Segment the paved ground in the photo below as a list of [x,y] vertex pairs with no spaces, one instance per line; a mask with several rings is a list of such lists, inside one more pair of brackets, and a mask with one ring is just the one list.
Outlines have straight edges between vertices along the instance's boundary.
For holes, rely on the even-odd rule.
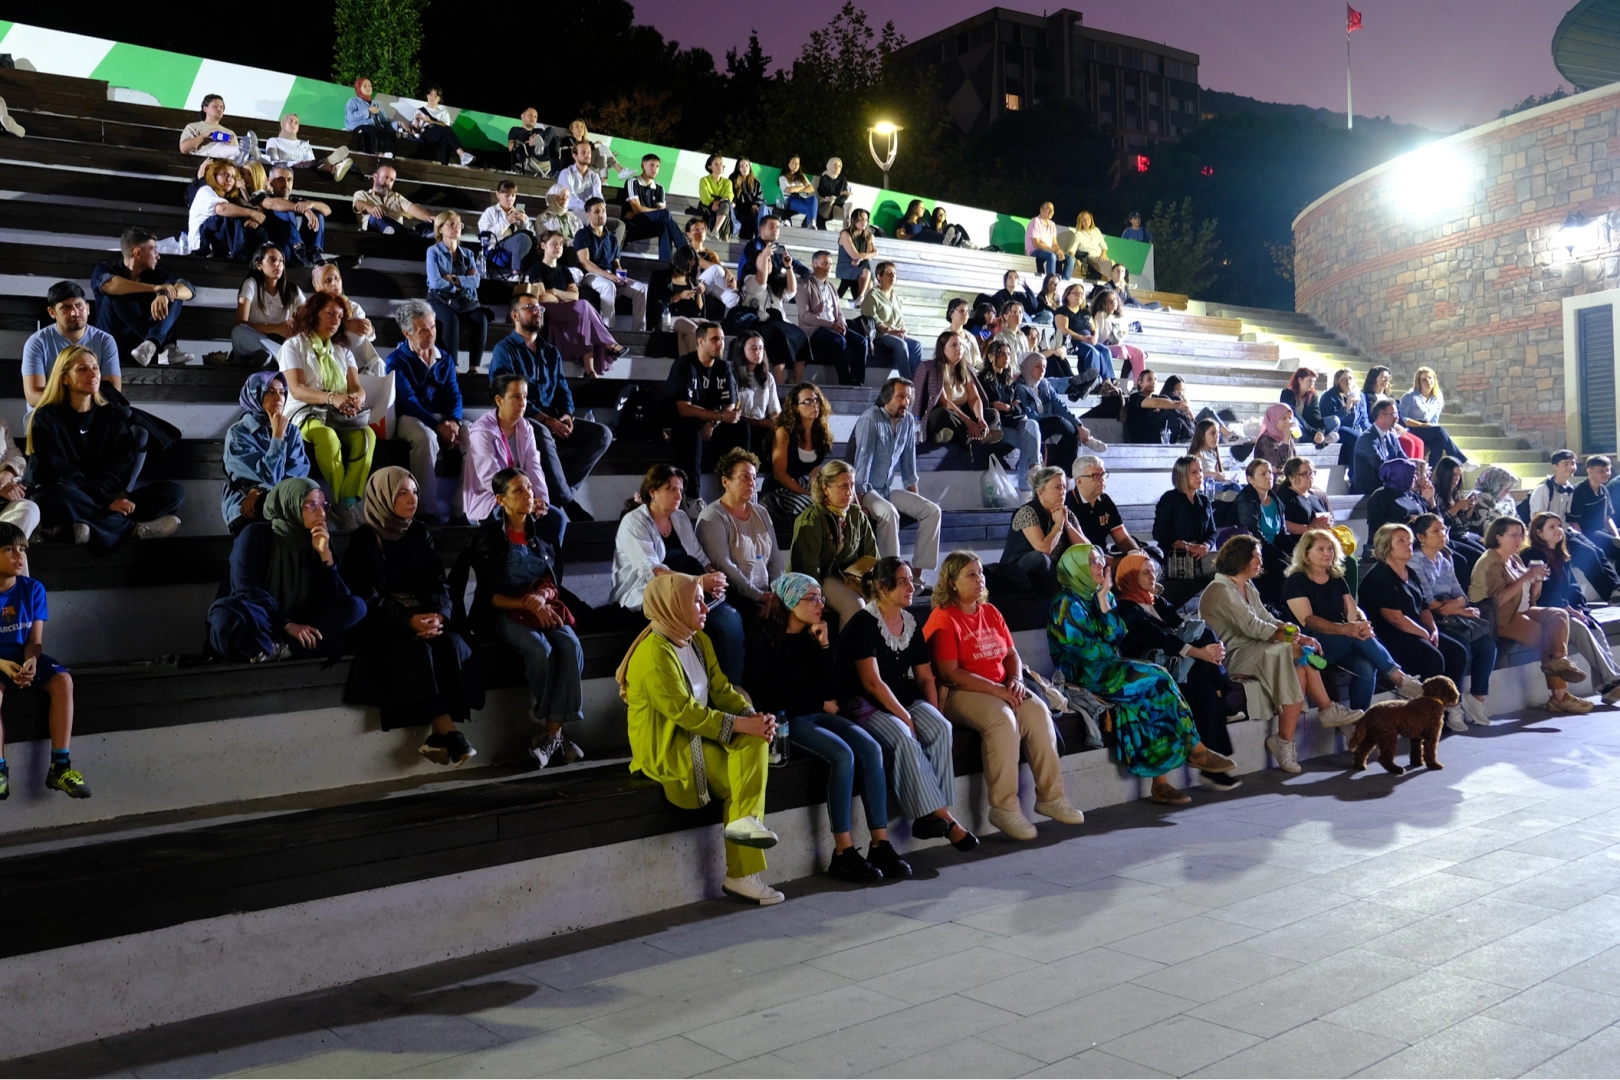
[[1530,719],[1443,741],[1444,773],[1346,775],[1322,762],[1295,779],[1265,773],[1229,797],[1204,796],[1180,811],[1138,804],[1097,812],[1084,828],[1052,829],[1031,846],[988,840],[973,857],[933,851],[917,858],[918,879],[860,891],[817,880],[790,885],[788,903],[763,911],[717,903],[27,1059],[0,1063],[0,1075],[573,1076],[1604,1076],[1620,1068],[1620,712],[1599,711],[1586,718]]

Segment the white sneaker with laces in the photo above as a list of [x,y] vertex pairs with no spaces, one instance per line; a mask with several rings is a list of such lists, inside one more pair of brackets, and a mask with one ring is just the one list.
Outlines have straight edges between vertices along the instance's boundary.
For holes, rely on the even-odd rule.
[[753,816],[745,816],[726,825],[723,834],[726,841],[743,846],[764,849],[768,849],[777,843],[779,837],[758,818]]
[[992,807],[988,813],[989,822],[1010,839],[1022,841],[1034,840],[1038,835],[1035,827],[1019,810],[1004,810]]
[[1083,812],[1073,806],[1068,797],[1065,795],[1049,801],[1037,801],[1034,808],[1035,812],[1060,823],[1075,825],[1084,824],[1085,818]]
[[131,353],[131,357],[142,366],[149,366],[158,352],[156,343],[148,339],[141,342]]
[[170,366],[183,366],[195,364],[199,361],[195,355],[181,350],[176,345],[171,345],[164,352],[162,362]]
[[1338,702],[1333,702],[1328,708],[1320,710],[1318,716],[1318,721],[1323,727],[1332,728],[1346,727],[1354,724],[1364,715],[1363,711],[1351,709]]
[[460,153],[460,164],[465,167],[471,165],[475,158],[468,152],[463,149]]
[[162,516],[150,521],[137,524],[133,533],[135,540],[146,540],[167,538],[173,536],[181,524],[181,520],[178,516],[170,514]]
[[1401,698],[1408,700],[1413,700],[1423,695],[1421,680],[1396,668],[1402,678],[1401,683],[1395,687],[1395,693]]
[[723,891],[728,895],[759,906],[769,906],[783,902],[785,898],[784,894],[763,882],[758,873],[738,878],[726,877],[723,882]]
[[1279,768],[1288,773],[1300,773],[1302,769],[1298,762],[1294,741],[1286,741],[1273,734],[1264,739],[1266,748],[1277,762]]
[[1108,445],[1101,440],[1094,437],[1086,439],[1085,446],[1095,453],[1105,453],[1108,449]]
[[1470,694],[1462,694],[1461,704],[1466,720],[1478,726],[1487,726],[1491,725],[1491,719],[1487,712],[1485,702]]
[[1467,730],[1467,726],[1461,706],[1452,706],[1445,709],[1445,725],[1451,732],[1462,732]]

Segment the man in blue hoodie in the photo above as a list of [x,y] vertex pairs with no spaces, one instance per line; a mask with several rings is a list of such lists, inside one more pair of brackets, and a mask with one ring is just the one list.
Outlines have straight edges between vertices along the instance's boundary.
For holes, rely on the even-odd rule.
[[[400,305],[395,314],[405,340],[383,359],[388,372],[395,374],[396,433],[410,445],[410,469],[416,480],[423,507],[430,511],[425,517],[435,517],[435,471],[441,454],[460,454],[467,445],[468,429],[463,419],[463,406],[454,357],[436,345],[436,322],[432,307],[425,300],[411,299]],[[461,476],[459,459],[451,475]]]

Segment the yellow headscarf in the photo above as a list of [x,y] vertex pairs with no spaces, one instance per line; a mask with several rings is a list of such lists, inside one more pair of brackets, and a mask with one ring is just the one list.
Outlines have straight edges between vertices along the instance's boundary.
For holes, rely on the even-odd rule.
[[645,639],[655,631],[679,648],[686,646],[700,628],[695,623],[695,605],[700,583],[696,576],[678,573],[670,573],[655,577],[647,586],[643,595],[643,612],[649,620],[649,626],[639,634],[616,669],[615,676],[621,699],[628,700],[628,671],[632,657]]

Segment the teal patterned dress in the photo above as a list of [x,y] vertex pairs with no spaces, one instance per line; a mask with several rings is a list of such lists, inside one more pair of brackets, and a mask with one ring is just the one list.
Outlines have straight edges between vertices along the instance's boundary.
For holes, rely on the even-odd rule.
[[1113,707],[1116,759],[1135,775],[1152,779],[1183,765],[1191,747],[1199,742],[1191,712],[1169,673],[1160,666],[1120,657],[1117,645],[1126,635],[1126,627],[1115,606],[1105,613],[1098,612],[1095,602],[1065,590],[1054,599],[1048,633],[1051,658],[1069,683],[1083,687]]

